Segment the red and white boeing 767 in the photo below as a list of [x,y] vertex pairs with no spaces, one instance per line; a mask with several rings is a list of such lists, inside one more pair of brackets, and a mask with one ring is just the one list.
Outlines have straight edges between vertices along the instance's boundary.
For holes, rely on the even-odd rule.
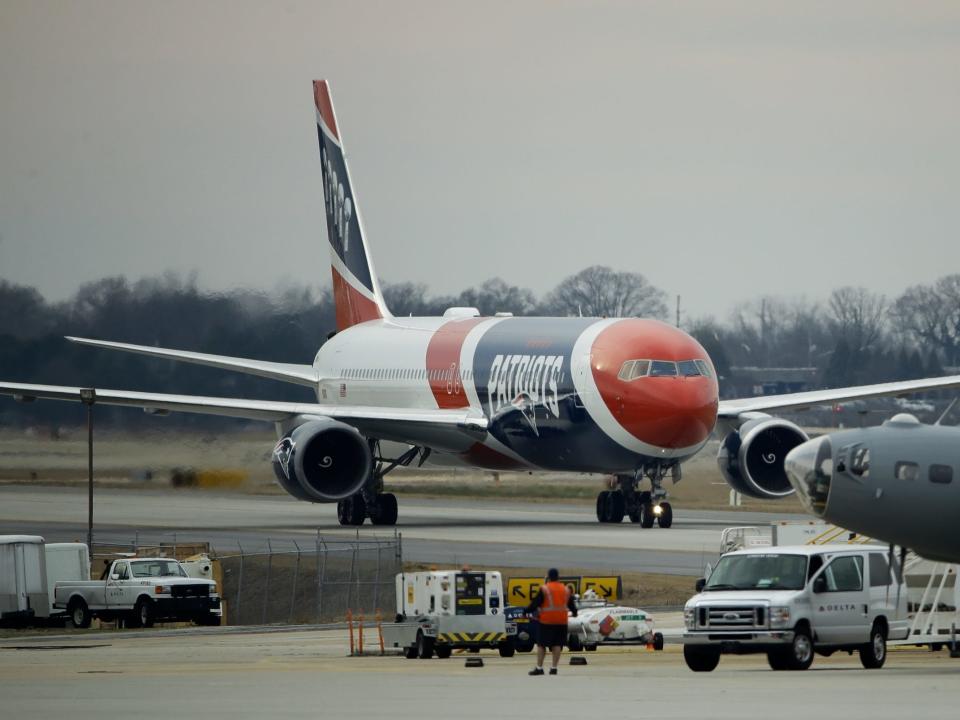
[[[396,496],[383,492],[383,476],[396,466],[413,463],[460,464],[479,468],[584,472],[616,475],[620,489],[599,493],[596,513],[600,522],[621,522],[625,514],[643,527],[672,525],[672,511],[661,483],[667,474],[678,480],[680,464],[701,450],[718,424],[724,438],[718,459],[723,476],[734,489],[753,497],[778,498],[793,492],[784,470],[785,454],[808,438],[798,426],[767,413],[847,400],[960,386],[957,376],[719,402],[715,369],[700,343],[680,330],[655,320],[481,316],[473,308],[451,308],[441,317],[392,317],[383,301],[352,185],[327,81],[313,83],[338,332],[321,346],[311,365],[277,363],[76,338],[74,342],[227,369],[312,387],[317,403],[293,403],[96,389],[97,403],[142,407],[148,410],[194,412],[274,422],[280,439],[272,454],[277,480],[294,497],[309,502],[338,502],[339,521],[345,525],[397,523]],[[0,382],[0,392],[21,399],[47,398],[80,401],[80,388]],[[381,440],[407,446],[389,458],[381,450]]]

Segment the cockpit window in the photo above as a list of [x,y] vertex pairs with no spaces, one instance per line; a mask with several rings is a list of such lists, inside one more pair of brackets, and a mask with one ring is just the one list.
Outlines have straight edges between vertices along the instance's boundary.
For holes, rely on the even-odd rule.
[[618,376],[620,380],[629,381],[644,376],[649,372],[650,360],[628,360],[622,366]]
[[669,376],[677,376],[677,364],[671,361],[653,360],[650,365],[650,370],[649,375],[654,377]]
[[701,375],[710,378],[712,377],[712,372],[709,364],[706,360],[698,359],[694,361],[699,369]]
[[618,372],[618,378],[623,381],[629,381],[646,376],[657,377],[696,377],[700,376],[713,377],[709,363],[701,359],[675,362],[663,360],[656,360],[638,359],[625,361]]
[[870,459],[870,455],[869,448],[861,447],[857,447],[854,451],[850,469],[853,474],[864,478],[869,477]]

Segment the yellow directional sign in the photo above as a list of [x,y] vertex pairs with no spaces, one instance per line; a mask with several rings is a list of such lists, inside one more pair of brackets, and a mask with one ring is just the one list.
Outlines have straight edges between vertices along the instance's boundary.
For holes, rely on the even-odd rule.
[[[613,601],[618,600],[622,594],[622,584],[620,576],[568,576],[559,578],[570,590],[574,594],[581,594],[592,588],[601,598]],[[507,604],[514,606],[527,606],[537,594],[545,579],[538,577],[520,577],[507,579]]]
[[582,593],[592,590],[597,593],[600,597],[612,602],[619,600],[622,595],[622,584],[620,576],[604,576],[592,577],[582,576],[580,585]]

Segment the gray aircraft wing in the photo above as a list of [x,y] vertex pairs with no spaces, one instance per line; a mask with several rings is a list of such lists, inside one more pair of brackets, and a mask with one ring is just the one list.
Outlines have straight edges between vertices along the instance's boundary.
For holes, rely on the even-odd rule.
[[[299,417],[320,416],[335,419],[355,427],[362,432],[384,439],[418,445],[430,445],[460,450],[487,433],[488,420],[480,412],[469,409],[409,409],[289,402],[139,392],[96,388],[96,404],[135,407],[161,414],[177,411],[274,422],[282,422]],[[25,402],[40,398],[81,402],[81,388],[73,387],[0,382],[0,395],[8,395]]]
[[112,350],[116,350],[235,371],[267,378],[314,387],[318,383],[317,371],[310,365],[282,363],[210,354],[109,341],[96,340],[67,336],[66,339],[77,344]]
[[960,375],[912,380],[787,394],[736,399],[720,401],[718,409],[718,418],[729,420],[735,419],[746,413],[765,413],[777,411],[803,409],[818,405],[824,405],[863,399],[888,396],[905,396],[920,392],[947,389],[960,387]]

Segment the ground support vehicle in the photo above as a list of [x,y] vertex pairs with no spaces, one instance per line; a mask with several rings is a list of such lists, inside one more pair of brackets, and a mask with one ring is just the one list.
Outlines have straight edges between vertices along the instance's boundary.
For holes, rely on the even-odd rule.
[[571,650],[585,649],[589,651],[595,650],[600,643],[634,644],[650,644],[657,650],[662,650],[664,641],[662,633],[656,632],[653,619],[644,611],[638,608],[614,604],[600,598],[594,593],[588,592],[578,600],[578,615],[568,620],[569,637],[568,644]]
[[172,621],[191,621],[199,625],[220,625],[222,611],[215,581],[189,577],[178,561],[167,558],[123,558],[110,563],[99,580],[57,582],[54,589],[55,608],[65,610],[75,627],[88,628],[92,619],[121,620],[128,627],[151,627],[155,622]]
[[4,624],[16,624],[29,622],[41,614],[46,614],[48,599],[45,577],[44,539],[38,536],[18,535],[0,535],[0,621]]
[[723,555],[708,579],[697,581],[698,593],[685,604],[684,658],[692,671],[712,671],[718,664],[722,653],[766,653],[772,670],[803,670],[811,666],[815,652],[827,656],[837,651],[858,652],[865,668],[880,668],[886,660],[886,640],[901,640],[907,636],[907,593],[887,547],[862,545],[852,546],[831,544],[750,548]]
[[503,592],[501,574],[495,571],[432,571],[398,574],[396,580],[397,604],[397,622],[382,624],[381,631],[384,647],[401,649],[407,658],[449,657],[455,649],[479,650],[483,648],[496,648],[502,657],[510,657],[515,653],[516,623],[507,620],[503,606]]

